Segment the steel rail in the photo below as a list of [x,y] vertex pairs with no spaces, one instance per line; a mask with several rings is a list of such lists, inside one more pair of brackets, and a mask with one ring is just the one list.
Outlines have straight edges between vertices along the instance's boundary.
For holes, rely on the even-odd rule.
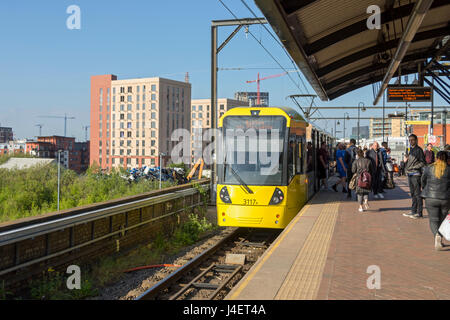
[[[192,195],[198,192],[194,187],[187,189],[173,192],[144,199],[129,202],[124,204],[114,205],[104,208],[90,211],[76,215],[46,222],[34,224],[27,226],[2,232],[0,234],[0,246],[1,246],[27,239],[36,237],[45,234],[70,228],[80,224],[84,224],[89,222],[125,212],[127,212],[149,206],[180,198],[186,196]],[[201,185],[202,189],[206,189],[205,185]]]
[[235,229],[228,235],[213,246],[205,251],[195,258],[165,278],[160,281],[140,295],[136,300],[151,300],[155,298],[162,290],[166,289],[181,278],[187,273],[191,271],[198,266],[219,249],[224,244],[240,233],[241,229]]

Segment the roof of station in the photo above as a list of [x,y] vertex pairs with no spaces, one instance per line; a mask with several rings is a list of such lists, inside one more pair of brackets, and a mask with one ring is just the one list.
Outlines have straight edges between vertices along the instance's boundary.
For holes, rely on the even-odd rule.
[[[277,0],[254,0],[290,54],[317,94],[323,100],[331,100],[356,89],[382,80],[395,53],[416,3],[421,0]],[[450,0],[434,0],[431,5],[406,52],[400,65],[401,75],[418,72],[418,64],[443,53],[439,46],[450,34]],[[381,29],[369,29],[366,22],[372,13],[367,13],[367,8],[372,5],[377,5],[381,10]],[[443,54],[448,55],[448,43]]]

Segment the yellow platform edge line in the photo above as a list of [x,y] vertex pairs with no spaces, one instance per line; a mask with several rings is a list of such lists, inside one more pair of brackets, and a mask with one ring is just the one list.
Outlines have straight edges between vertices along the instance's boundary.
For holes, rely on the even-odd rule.
[[327,204],[323,207],[319,216],[304,244],[293,265],[275,298],[283,300],[288,299],[316,299],[320,287],[322,274],[325,266],[332,237],[337,219],[339,206],[339,202],[335,201]]
[[312,202],[318,197],[319,193],[316,193],[313,197],[301,210],[296,216],[289,224],[285,230],[275,243],[273,244],[262,258],[247,274],[247,277],[243,279],[241,285],[240,283],[234,292],[227,300],[235,300],[247,286],[250,281],[252,280],[255,275],[260,269],[267,259],[271,256],[274,251],[280,244],[283,240],[289,233],[301,217],[313,204]]

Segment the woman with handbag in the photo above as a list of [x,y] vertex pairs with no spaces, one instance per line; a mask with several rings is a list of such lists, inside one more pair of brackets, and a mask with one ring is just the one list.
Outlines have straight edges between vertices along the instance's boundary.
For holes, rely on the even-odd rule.
[[364,186],[365,187],[360,186],[359,180],[361,176],[364,172],[368,172],[371,176],[373,171],[372,164],[370,159],[364,157],[364,151],[358,148],[357,155],[357,159],[353,162],[352,169],[353,174],[354,172],[354,177],[355,181],[354,182],[358,201],[359,205],[359,212],[363,212],[369,208],[368,199],[369,194],[371,191],[371,184]]
[[435,238],[435,249],[440,250],[443,248],[442,237],[438,230],[448,213],[449,208],[450,188],[450,170],[447,164],[448,156],[445,151],[440,151],[437,155],[434,163],[424,168],[424,172],[421,179],[423,191],[421,195],[425,200],[425,205],[429,215],[430,228]]

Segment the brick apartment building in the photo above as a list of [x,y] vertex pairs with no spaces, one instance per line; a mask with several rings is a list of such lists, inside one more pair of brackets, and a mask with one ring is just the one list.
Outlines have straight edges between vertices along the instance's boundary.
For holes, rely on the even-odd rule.
[[58,159],[58,150],[62,150],[60,157],[60,161],[63,166],[78,173],[84,172],[89,166],[89,142],[75,142],[75,138],[59,136],[45,136],[41,137],[38,137],[36,141],[26,141],[26,153],[32,155],[42,158],[51,158]]
[[170,141],[172,131],[178,128],[191,129],[191,84],[157,77],[153,78],[141,78],[118,80],[116,75],[109,75],[99,75],[91,77],[91,125],[90,164],[97,163],[103,169],[107,170],[120,167],[127,168],[146,166],[159,166],[159,153],[164,153],[163,166],[169,161],[170,153],[176,142]]

